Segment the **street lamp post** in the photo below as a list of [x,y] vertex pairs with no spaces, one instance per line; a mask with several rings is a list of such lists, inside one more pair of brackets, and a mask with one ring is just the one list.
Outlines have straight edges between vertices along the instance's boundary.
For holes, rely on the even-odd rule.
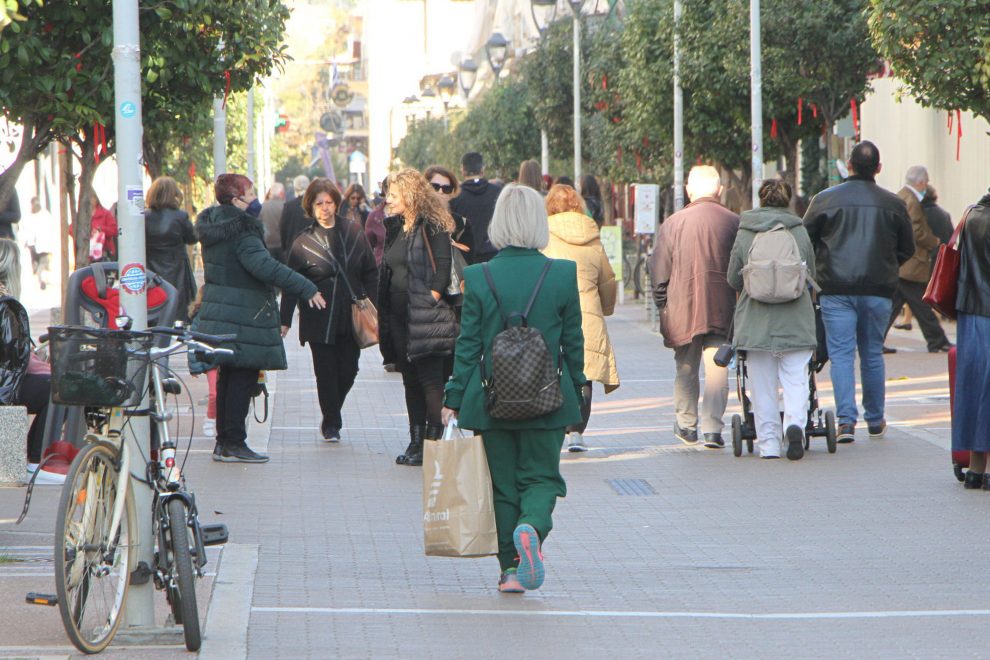
[[580,111],[581,105],[580,82],[580,23],[582,0],[568,0],[573,13],[573,140],[574,148],[574,177],[575,185],[579,185],[581,173],[581,116]]
[[445,132],[449,129],[448,114],[449,104],[453,95],[456,84],[453,78],[449,75],[445,75],[438,81],[437,85],[444,110],[444,128]]
[[[556,10],[557,0],[531,0],[531,13],[541,41],[541,43],[549,25],[553,20],[556,14]],[[545,128],[540,127],[541,139],[541,170],[544,175],[549,174],[549,155],[548,136]]]
[[674,88],[673,92],[674,136],[673,207],[675,213],[684,207],[684,177],[683,154],[683,99],[680,76],[680,24],[682,7],[681,0],[674,0],[674,34],[673,45],[674,49],[673,76]]
[[425,114],[426,120],[429,121],[431,117],[431,106],[437,96],[436,92],[429,85],[421,91],[421,95],[424,102]]
[[495,32],[488,39],[485,46],[486,56],[497,83],[501,71],[504,66],[507,54],[509,42],[500,32]]
[[468,57],[463,60],[459,66],[458,76],[459,80],[459,84],[466,104],[468,100],[470,92],[476,81],[478,66],[472,57]]
[[759,189],[762,184],[763,166],[763,157],[762,90],[761,35],[760,0],[750,0],[751,36],[751,97],[752,175],[752,208],[759,208]]

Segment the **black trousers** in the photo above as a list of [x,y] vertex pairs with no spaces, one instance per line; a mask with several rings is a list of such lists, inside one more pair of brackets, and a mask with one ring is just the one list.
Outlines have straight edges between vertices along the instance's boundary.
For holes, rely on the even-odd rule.
[[16,404],[25,406],[29,414],[35,415],[28,433],[27,446],[28,463],[39,463],[40,461],[51,389],[49,374],[25,374]]
[[437,427],[442,426],[441,415],[445,383],[450,373],[450,361],[448,356],[430,356],[408,361],[404,361],[396,365],[402,375],[409,425],[429,425]]
[[582,424],[568,426],[565,431],[569,433],[574,432],[583,434],[585,431],[589,422],[591,410],[592,388],[591,382],[588,382],[583,388],[583,394],[580,400],[580,409],[582,416]]
[[217,415],[216,419],[217,437],[217,445],[233,447],[246,445],[246,420],[249,410],[252,391],[258,383],[259,369],[228,366],[219,366],[217,385]]
[[939,321],[931,307],[922,300],[927,284],[899,279],[897,288],[893,296],[891,314],[887,328],[888,332],[899,314],[902,306],[906,303],[913,313],[925,338],[928,350],[933,351],[947,345],[949,341],[942,328]]
[[319,343],[309,342],[317,386],[318,397],[322,414],[321,430],[325,438],[343,428],[341,412],[346,397],[353,385],[359,370],[360,350],[350,334],[336,337],[336,343],[331,345]]

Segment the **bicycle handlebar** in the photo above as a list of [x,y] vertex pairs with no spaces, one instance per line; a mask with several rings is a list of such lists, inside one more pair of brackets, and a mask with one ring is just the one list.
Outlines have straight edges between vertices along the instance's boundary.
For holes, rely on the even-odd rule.
[[[147,332],[189,339],[198,342],[211,345],[215,345],[236,340],[237,334],[212,335],[193,331],[186,328],[179,329],[163,326],[147,328]],[[219,351],[225,351],[230,349],[216,349]]]

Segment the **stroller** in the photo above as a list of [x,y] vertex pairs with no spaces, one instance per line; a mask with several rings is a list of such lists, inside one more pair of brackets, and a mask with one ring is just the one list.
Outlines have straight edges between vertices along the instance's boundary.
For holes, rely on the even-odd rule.
[[[823,411],[820,407],[817,391],[815,374],[820,372],[828,362],[828,354],[820,306],[815,299],[814,304],[817,333],[817,347],[812,357],[809,372],[809,395],[807,421],[804,430],[805,434],[804,449],[809,450],[811,437],[825,437],[828,453],[835,453],[837,449],[835,416],[833,411]],[[757,436],[755,421],[751,403],[746,390],[747,371],[745,351],[738,350],[735,355],[736,369],[737,394],[743,409],[743,415],[733,415],[731,423],[733,454],[737,457],[742,456],[744,440],[749,454],[754,453],[754,442]]]

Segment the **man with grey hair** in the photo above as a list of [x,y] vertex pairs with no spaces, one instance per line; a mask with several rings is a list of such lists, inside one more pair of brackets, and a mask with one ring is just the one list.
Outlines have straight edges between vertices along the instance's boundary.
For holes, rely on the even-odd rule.
[[282,246],[280,224],[286,196],[285,186],[281,183],[275,181],[270,188],[261,207],[259,218],[263,222],[265,233],[265,244],[272,257],[280,261],[284,262]]
[[312,220],[307,218],[302,206],[303,196],[310,183],[310,179],[305,175],[298,175],[293,180],[293,189],[296,197],[284,204],[279,225],[280,243],[283,255],[288,255],[293,242],[298,235],[309,226]]
[[905,177],[905,185],[896,195],[905,203],[911,222],[915,243],[915,252],[899,269],[897,287],[893,295],[891,313],[887,328],[888,333],[905,302],[918,322],[930,353],[947,352],[952,345],[933,310],[922,299],[931,275],[931,252],[939,243],[938,237],[931,231],[926,214],[921,204],[929,183],[928,173],[925,167],[917,165],[908,168]]
[[[720,204],[722,189],[719,172],[711,166],[696,166],[690,170],[686,189],[691,203],[664,221],[657,235],[652,264],[654,301],[660,311],[660,324],[665,346],[674,350],[676,369],[674,388],[675,425],[673,435],[686,444],[697,444],[699,426],[707,448],[722,448],[724,444],[721,434],[728,395],[728,374],[726,368],[714,364],[716,349],[727,340],[735,305],[736,294],[727,281],[728,262],[739,225],[739,216]],[[699,366],[704,360],[705,390],[699,418]]]

